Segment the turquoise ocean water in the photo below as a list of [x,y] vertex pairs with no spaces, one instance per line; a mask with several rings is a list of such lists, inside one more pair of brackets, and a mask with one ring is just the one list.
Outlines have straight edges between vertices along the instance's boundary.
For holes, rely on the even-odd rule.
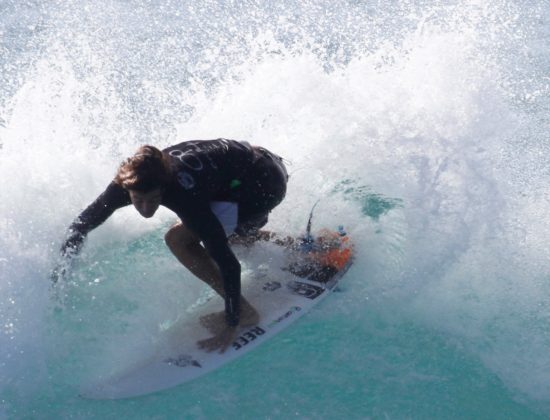
[[[311,419],[550,419],[550,173],[548,163],[550,148],[550,4],[545,0],[300,1],[74,0],[0,0],[0,419],[176,418]],[[91,234],[62,291],[63,306],[55,308],[47,280],[68,223],[110,182],[118,163],[145,142],[164,147],[183,139],[239,138],[271,149],[287,158],[291,175],[287,199],[272,213],[269,228],[294,235],[303,231],[311,207],[319,197],[314,226],[345,226],[357,245],[357,261],[336,293],[268,344],[225,367],[191,383],[142,398],[117,401],[88,401],[77,396],[81,385],[148,352],[160,331],[210,293],[180,267],[163,244],[163,234],[175,217],[165,209],[147,221],[130,209],[122,210]]]

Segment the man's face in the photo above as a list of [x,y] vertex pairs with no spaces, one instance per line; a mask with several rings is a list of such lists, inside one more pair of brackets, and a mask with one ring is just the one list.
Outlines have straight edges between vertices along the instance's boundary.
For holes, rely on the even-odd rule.
[[154,215],[160,204],[162,199],[162,191],[160,188],[147,192],[143,192],[132,190],[128,190],[132,203],[136,209],[143,217],[148,218],[152,217]]

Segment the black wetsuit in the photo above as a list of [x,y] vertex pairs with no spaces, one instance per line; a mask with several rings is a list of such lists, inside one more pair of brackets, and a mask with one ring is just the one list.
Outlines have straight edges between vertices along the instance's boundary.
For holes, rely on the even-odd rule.
[[[199,141],[187,141],[163,150],[171,159],[173,177],[163,191],[161,204],[175,212],[186,226],[196,233],[213,259],[219,266],[224,281],[226,317],[229,325],[237,325],[239,321],[240,289],[240,264],[228,244],[224,229],[210,207],[211,201],[226,201],[238,203],[238,225],[236,230],[237,234],[246,234],[265,225],[268,214],[285,196],[288,176],[281,158],[265,149],[251,146],[247,143],[224,139]],[[101,224],[117,209],[131,204],[129,193],[115,182],[111,182],[105,191],[77,217],[70,227],[68,237],[62,248],[62,255],[67,256],[78,253],[87,233]]]

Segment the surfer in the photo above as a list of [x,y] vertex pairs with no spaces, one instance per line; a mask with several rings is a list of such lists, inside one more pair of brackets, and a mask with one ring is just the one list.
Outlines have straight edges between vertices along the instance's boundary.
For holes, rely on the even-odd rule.
[[196,276],[215,290],[225,300],[225,311],[205,317],[200,321],[214,333],[212,337],[199,341],[197,345],[206,350],[224,352],[237,336],[237,326],[256,325],[259,320],[258,312],[241,294],[241,265],[230,248],[228,237],[236,237],[247,242],[263,235],[259,229],[267,223],[269,212],[282,201],[285,195],[288,176],[282,158],[264,148],[233,140],[218,139],[187,141],[161,150],[149,145],[140,147],[135,154],[121,164],[114,179],[102,194],[79,215],[70,226],[67,237],[61,248],[62,263],[55,268],[51,279],[55,283],[63,276],[71,258],[78,254],[87,234],[105,221],[116,209],[132,204],[144,218],[151,218],[161,204],[171,210],[181,219],[166,232],[165,242],[177,259]]

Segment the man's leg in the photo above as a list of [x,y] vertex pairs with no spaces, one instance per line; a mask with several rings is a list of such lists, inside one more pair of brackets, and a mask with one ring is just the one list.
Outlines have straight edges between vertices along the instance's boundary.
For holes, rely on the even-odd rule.
[[[204,247],[200,244],[200,240],[193,232],[180,222],[178,222],[168,230],[165,236],[166,244],[179,261],[197,277],[214,289],[223,299],[224,293],[223,281],[218,266],[212,259]],[[259,319],[257,311],[241,296],[241,318],[240,325],[248,325],[257,324]],[[206,320],[223,326],[222,322],[219,318],[224,319],[224,312],[221,313]]]
[[238,223],[235,229],[235,234],[230,237],[230,243],[249,246],[258,241],[269,241],[284,247],[290,247],[295,239],[288,237],[282,237],[270,231],[261,230],[267,224],[269,213],[285,198],[288,178],[288,174],[281,158],[265,149],[260,147],[254,147],[256,158],[253,168],[249,170],[243,180],[239,203]]

